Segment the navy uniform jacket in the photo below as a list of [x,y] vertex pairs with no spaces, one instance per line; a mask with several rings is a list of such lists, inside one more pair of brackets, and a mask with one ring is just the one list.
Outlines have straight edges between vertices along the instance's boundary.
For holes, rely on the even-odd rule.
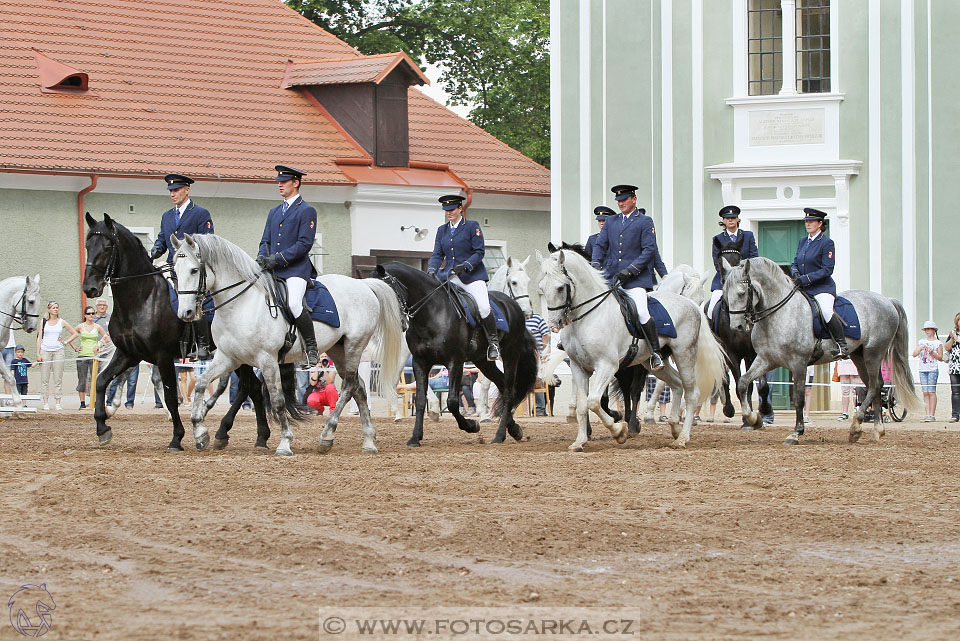
[[606,277],[611,280],[623,269],[630,269],[635,276],[622,284],[624,288],[642,287],[651,290],[654,285],[654,266],[658,254],[653,219],[636,211],[624,221],[624,217],[620,215],[609,217],[594,243],[592,264],[598,268],[602,268]]
[[153,246],[167,252],[167,262],[172,265],[174,258],[173,250],[169,246],[169,237],[175,233],[178,239],[182,240],[185,234],[199,234],[214,233],[214,228],[210,212],[204,208],[197,205],[191,200],[181,217],[178,225],[176,221],[176,208],[172,208],[162,214],[160,233]]
[[436,234],[434,251],[428,263],[428,273],[437,273],[441,281],[445,281],[450,270],[457,265],[464,264],[467,271],[460,275],[461,282],[469,283],[479,280],[488,281],[489,277],[483,262],[485,251],[484,239],[478,222],[463,218],[451,236],[451,224],[447,222],[439,227]]
[[286,213],[282,213],[283,202],[270,210],[259,246],[258,257],[277,254],[279,261],[273,273],[279,278],[299,277],[308,280],[317,276],[317,272],[310,259],[309,254],[313,247],[315,239],[317,214],[315,208],[305,202],[301,195],[289,208]]
[[595,246],[596,240],[599,235],[599,232],[589,236],[584,246],[584,250],[587,255],[592,257],[593,251],[593,247]]
[[721,276],[721,262],[720,245],[733,242],[742,237],[743,241],[740,250],[741,257],[744,259],[755,258],[759,256],[758,249],[753,232],[746,230],[738,230],[737,234],[731,238],[729,234],[725,231],[715,235],[712,247],[712,252],[713,262],[716,269],[716,273],[711,285],[711,291],[722,289]]
[[808,242],[808,236],[801,239],[798,246],[796,257],[792,265],[791,272],[794,276],[799,275],[802,289],[812,295],[828,293],[836,297],[836,285],[832,278],[835,264],[835,246],[834,241],[822,233],[814,240]]

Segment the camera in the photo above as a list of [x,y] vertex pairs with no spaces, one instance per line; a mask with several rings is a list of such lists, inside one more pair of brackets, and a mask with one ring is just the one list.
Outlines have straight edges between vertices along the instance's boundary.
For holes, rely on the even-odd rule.
[[325,358],[321,360],[321,365],[324,367],[328,367],[330,362],[329,359]]

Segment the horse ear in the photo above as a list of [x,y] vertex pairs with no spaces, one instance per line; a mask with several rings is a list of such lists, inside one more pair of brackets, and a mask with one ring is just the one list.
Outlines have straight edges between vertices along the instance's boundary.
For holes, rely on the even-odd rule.
[[175,250],[179,249],[181,245],[181,240],[177,238],[175,234],[171,234],[170,239],[169,239],[171,247]]
[[521,262],[520,266],[524,269],[527,265],[530,259],[530,255],[529,255]]
[[512,269],[513,265],[512,256],[508,256],[506,262],[506,264],[508,268],[508,270]]
[[[546,261],[538,249],[535,252],[536,260],[542,265]],[[555,249],[553,249],[552,243],[548,243],[548,247],[552,254]]]
[[[557,251],[558,248],[551,242],[550,243],[549,241],[547,246],[548,250],[551,254]],[[542,256],[540,255],[538,249],[537,252],[537,257],[538,261],[542,262]]]
[[191,234],[184,234],[184,242],[191,248],[195,248],[197,244],[195,240]]
[[40,274],[38,273],[29,281],[34,285],[39,285],[40,283]]
[[564,250],[560,250],[557,261],[559,265],[563,265],[565,261],[565,259]]
[[114,226],[114,222],[112,218],[110,218],[108,214],[104,211],[104,222],[107,226],[108,228],[112,230]]
[[384,265],[377,265],[372,273],[375,274],[377,278],[382,278],[386,276],[386,272],[383,266]]
[[96,225],[98,221],[94,218],[93,218],[89,212],[85,212],[85,222],[86,220],[88,227],[92,227]]
[[750,267],[751,259],[748,259],[744,261],[744,274],[748,276],[749,276],[749,271]]
[[718,249],[718,250],[721,249],[721,244],[720,240],[716,235],[713,239],[713,243],[714,247]]
[[742,248],[745,238],[746,237],[742,235],[734,242],[734,246],[738,249]]

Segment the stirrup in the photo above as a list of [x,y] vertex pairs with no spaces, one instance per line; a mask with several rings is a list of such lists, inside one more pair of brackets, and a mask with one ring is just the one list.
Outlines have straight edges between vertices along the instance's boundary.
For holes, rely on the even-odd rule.
[[487,360],[494,361],[501,359],[501,356],[498,343],[488,341],[487,356]]
[[662,369],[664,365],[662,358],[660,354],[656,352],[651,352],[650,361],[650,367],[652,371],[658,371]]

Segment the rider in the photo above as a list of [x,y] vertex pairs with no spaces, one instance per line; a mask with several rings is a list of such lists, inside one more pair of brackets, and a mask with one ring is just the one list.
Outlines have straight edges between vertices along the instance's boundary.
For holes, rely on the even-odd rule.
[[483,236],[478,222],[463,218],[463,197],[458,195],[447,195],[438,198],[449,222],[440,226],[436,234],[434,251],[428,263],[427,273],[443,280],[448,279],[466,291],[476,301],[481,325],[488,339],[487,359],[492,361],[500,358],[499,341],[495,319],[490,306],[486,284],[489,279],[483,260],[485,249]]
[[275,179],[283,202],[270,210],[259,246],[257,262],[266,271],[273,271],[274,276],[285,281],[287,292],[287,305],[295,324],[304,342],[308,367],[316,365],[319,357],[313,322],[303,303],[308,281],[318,275],[309,255],[315,242],[317,213],[315,208],[305,202],[299,192],[304,172],[294,168],[276,164],[275,169],[278,173]]
[[[172,267],[174,256],[173,249],[168,245],[170,236],[174,234],[182,240],[185,234],[203,234],[214,233],[214,227],[209,211],[193,202],[189,197],[190,187],[195,181],[191,178],[180,174],[169,174],[164,177],[174,207],[162,214],[160,232],[150,253],[151,260],[155,260],[167,253],[167,264]],[[210,351],[209,322],[197,322],[193,324],[197,345],[197,351],[195,355],[198,360],[208,360],[212,357]],[[170,269],[170,274],[176,289],[176,273]]]
[[615,185],[611,190],[615,195],[621,214],[609,217],[595,242],[592,255],[592,266],[604,269],[604,274],[613,284],[617,279],[636,305],[639,321],[651,350],[650,366],[652,370],[660,370],[663,366],[655,323],[651,318],[647,308],[647,290],[652,289],[654,284],[653,270],[658,253],[653,219],[636,208],[636,187],[631,185]]
[[741,209],[735,205],[727,205],[720,209],[719,215],[722,219],[721,226],[726,229],[713,238],[712,252],[713,260],[716,270],[716,274],[711,285],[711,296],[706,314],[708,318],[712,319],[716,306],[722,297],[721,254],[720,247],[724,244],[733,243],[742,238],[742,243],[739,252],[742,259],[754,258],[759,256],[754,234],[750,230],[739,231]]
[[588,256],[592,256],[593,249],[600,230],[601,232],[607,218],[617,214],[611,208],[604,206],[598,206],[593,210],[598,224],[599,232],[589,236],[584,247],[585,252]]
[[831,353],[834,358],[849,358],[841,321],[834,311],[834,304],[836,296],[836,285],[832,278],[835,262],[835,242],[823,233],[827,213],[813,208],[805,208],[805,225],[808,236],[800,240],[796,256],[791,268],[792,277],[806,293],[813,296],[819,304],[830,334],[839,347]]

